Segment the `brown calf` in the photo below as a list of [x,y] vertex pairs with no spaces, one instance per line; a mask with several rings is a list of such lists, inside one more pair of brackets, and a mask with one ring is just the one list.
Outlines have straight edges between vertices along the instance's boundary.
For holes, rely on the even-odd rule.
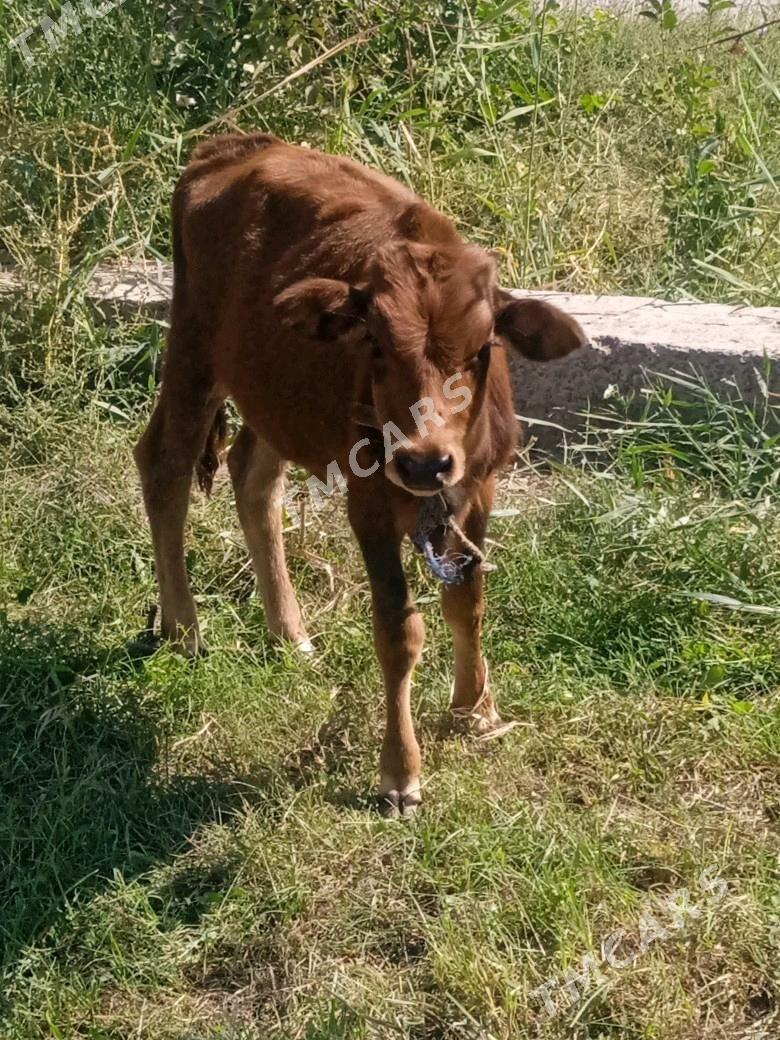
[[[381,758],[381,795],[389,815],[409,815],[420,802],[420,755],[410,709],[410,677],[423,645],[423,624],[410,598],[400,559],[403,536],[421,533],[417,513],[430,496],[440,496],[442,514],[431,522],[430,545],[439,554],[467,543],[443,523],[449,513],[470,543],[481,545],[492,501],[495,471],[510,459],[517,435],[505,347],[541,361],[564,356],[585,342],[579,324],[543,301],[514,299],[497,287],[493,259],[461,239],[451,222],[397,182],[348,159],[291,146],[268,134],[216,138],[197,148],[173,195],[174,297],[160,398],[135,452],[154,541],[163,633],[193,655],[202,647],[184,560],[184,530],[193,471],[208,489],[224,438],[223,401],[231,396],[244,420],[228,459],[238,510],[272,634],[311,648],[284,559],[281,506],[286,462],[293,461],[323,479],[334,461],[347,481],[349,518],[364,557],[372,590],[375,646],[384,677],[387,715]],[[461,582],[442,587],[442,607],[454,641],[453,709],[481,733],[499,724],[480,647],[483,600],[483,572],[476,562],[463,569]]]

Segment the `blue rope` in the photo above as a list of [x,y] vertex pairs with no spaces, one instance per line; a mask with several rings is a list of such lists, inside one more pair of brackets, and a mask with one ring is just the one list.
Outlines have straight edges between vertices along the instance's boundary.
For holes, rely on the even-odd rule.
[[439,494],[426,500],[421,504],[412,541],[417,551],[421,553],[429,568],[436,578],[446,585],[456,585],[463,582],[466,568],[473,562],[474,557],[468,554],[452,553],[447,551],[442,555],[437,554],[433,547],[431,536],[439,528],[447,528],[449,519],[449,511],[446,503]]

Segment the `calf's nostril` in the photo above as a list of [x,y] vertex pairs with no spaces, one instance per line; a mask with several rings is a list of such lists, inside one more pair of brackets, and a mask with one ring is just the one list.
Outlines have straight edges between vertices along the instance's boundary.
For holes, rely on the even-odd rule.
[[395,464],[398,472],[402,479],[406,480],[409,474],[410,462],[409,456],[405,454],[397,454],[395,457]]
[[395,461],[398,474],[404,482],[410,486],[421,487],[434,487],[441,483],[442,477],[451,471],[453,464],[452,456],[420,456],[405,452],[396,455]]

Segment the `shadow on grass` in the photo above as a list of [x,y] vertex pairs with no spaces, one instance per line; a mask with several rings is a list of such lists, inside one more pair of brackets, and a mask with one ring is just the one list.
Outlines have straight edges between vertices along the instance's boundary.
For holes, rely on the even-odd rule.
[[[380,815],[385,800],[378,795],[376,782],[368,788],[351,783],[351,769],[357,748],[373,748],[378,763],[381,744],[382,719],[372,719],[356,694],[354,701],[346,697],[334,705],[328,716],[312,735],[308,744],[289,751],[283,762],[285,776],[295,789],[300,790],[316,784],[321,785],[323,801],[338,808],[355,810]],[[456,721],[448,709],[442,713],[432,711],[416,718],[416,733],[423,746],[423,757],[434,755],[436,748],[446,743],[467,742],[473,754],[476,747],[485,758],[500,754],[502,740],[478,742],[469,734],[465,725]]]
[[168,724],[160,698],[138,681],[139,650],[104,653],[83,632],[24,622],[0,621],[0,890],[4,913],[0,917],[0,970],[9,967],[26,944],[41,937],[72,899],[94,893],[117,871],[132,878],[184,847],[194,830],[239,806],[251,787],[260,791],[263,769],[255,770],[250,782],[227,767],[214,766],[208,775],[165,775]]
[[295,789],[300,790],[324,780],[323,801],[337,807],[379,813],[380,801],[374,791],[359,788],[350,783],[350,767],[356,749],[369,738],[366,732],[368,728],[357,704],[346,698],[334,706],[326,719],[313,734],[306,745],[293,749],[285,756],[283,766],[286,777]]

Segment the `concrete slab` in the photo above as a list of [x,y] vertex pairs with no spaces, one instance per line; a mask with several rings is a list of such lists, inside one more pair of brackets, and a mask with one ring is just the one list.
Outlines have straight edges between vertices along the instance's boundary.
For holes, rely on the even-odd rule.
[[16,273],[8,269],[0,269],[0,304],[5,299],[9,299],[23,291],[23,282]]
[[173,289],[173,270],[171,264],[146,261],[121,267],[105,267],[96,269],[90,281],[86,294],[89,300],[108,317],[118,313],[124,316],[138,315],[161,318],[166,317]]
[[[637,391],[648,384],[648,373],[698,373],[715,394],[727,396],[737,388],[749,399],[757,394],[765,357],[769,359],[769,389],[780,395],[780,307],[759,308],[689,302],[672,302],[649,298],[515,292],[517,296],[537,296],[548,300],[578,318],[589,337],[592,345],[563,360],[542,365],[520,359],[512,360],[513,383],[519,414],[533,420],[557,424],[573,431],[583,424],[582,411],[599,408],[609,387],[616,386],[623,392]],[[561,431],[531,423],[531,431],[542,447],[551,448],[561,440]]]

